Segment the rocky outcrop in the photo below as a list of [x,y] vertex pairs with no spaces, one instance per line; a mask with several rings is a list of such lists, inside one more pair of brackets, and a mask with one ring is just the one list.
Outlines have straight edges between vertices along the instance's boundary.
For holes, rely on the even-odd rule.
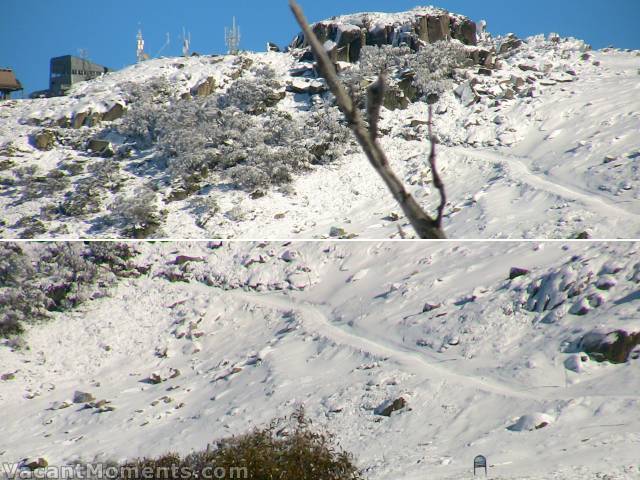
[[584,352],[593,360],[599,362],[607,362],[617,364],[626,363],[630,358],[640,356],[640,332],[634,333],[629,333],[623,330],[617,330],[606,334],[595,332],[591,332],[584,336],[581,340],[578,347],[580,351]]
[[[312,25],[313,31],[323,44],[334,61],[358,62],[362,47],[366,45],[392,45],[397,46],[404,43],[416,51],[423,44],[444,40],[457,39],[466,45],[477,46],[477,31],[476,24],[467,18],[451,14],[443,10],[415,10],[393,20],[381,21],[373,21],[370,14],[354,15],[340,19],[323,21]],[[302,32],[292,41],[290,49],[302,49],[308,46]]]

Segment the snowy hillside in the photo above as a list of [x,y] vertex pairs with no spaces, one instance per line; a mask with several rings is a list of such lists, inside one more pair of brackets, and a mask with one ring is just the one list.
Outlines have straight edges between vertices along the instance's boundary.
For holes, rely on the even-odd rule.
[[[399,225],[410,235],[411,227],[353,141],[319,139],[325,129],[314,120],[332,100],[323,81],[314,77],[313,66],[299,48],[283,53],[244,53],[238,56],[153,59],[74,87],[69,97],[11,101],[0,104],[0,236],[7,238],[106,238],[126,235],[175,238],[325,238],[331,235],[349,238],[397,238]],[[640,53],[608,49],[593,52],[580,40],[538,36],[524,40],[480,34],[477,45],[464,47],[476,64],[457,69],[435,107],[435,130],[440,140],[438,161],[449,195],[444,228],[450,238],[637,238],[640,234],[640,203],[637,130],[640,117]],[[200,157],[174,150],[175,144],[200,141],[207,157],[207,139],[190,138],[189,122],[205,132],[211,120],[186,115],[190,106],[217,102],[244,81],[261,91],[265,68],[275,72],[259,110],[250,112],[254,121],[281,124],[295,150],[288,153],[279,173],[269,172],[286,182],[261,189],[239,188],[224,170],[207,171],[186,189],[177,185],[170,166],[175,156],[188,164]],[[438,203],[427,164],[426,102],[409,102],[399,90],[397,104],[383,110],[382,141],[396,170],[426,210],[433,212]],[[170,126],[182,122],[171,143],[136,144],[123,133],[123,122],[144,127],[155,119],[127,114],[144,102]],[[240,138],[222,142],[223,150],[233,150],[233,142],[251,150],[250,158],[278,160],[279,150],[264,152],[260,149],[271,141],[237,132]],[[369,13],[366,18],[375,33],[388,23],[397,24],[431,9],[392,16]],[[364,20],[362,14],[330,20],[343,37]],[[356,63],[337,62],[344,75],[362,68]],[[152,217],[153,229],[133,225],[144,215]],[[337,148],[329,162],[323,154],[328,147]],[[145,203],[145,213],[133,212],[135,203]],[[327,48],[336,48],[336,42],[327,40]],[[225,153],[218,162],[232,162]],[[260,129],[250,125],[247,131],[252,134]]]
[[[133,262],[141,276],[119,279],[106,297],[101,295],[26,331],[22,350],[0,345],[0,403],[2,407],[1,462],[17,462],[26,457],[45,457],[52,466],[76,460],[94,461],[201,449],[217,438],[245,431],[304,404],[313,421],[335,432],[342,446],[355,454],[368,479],[471,479],[473,457],[481,453],[489,458],[489,479],[640,479],[639,363],[637,346],[623,363],[596,362],[595,344],[614,345],[615,332],[640,333],[639,311],[640,259],[638,245],[623,243],[355,243],[229,243],[139,244]],[[35,258],[48,245],[22,244],[23,251]],[[384,417],[382,409],[402,397],[405,407]],[[75,391],[91,394],[87,399],[72,403]]]

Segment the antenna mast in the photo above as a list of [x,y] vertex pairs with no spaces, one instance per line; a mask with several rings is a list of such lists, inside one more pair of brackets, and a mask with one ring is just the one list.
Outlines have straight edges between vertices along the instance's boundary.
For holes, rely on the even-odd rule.
[[236,19],[234,15],[233,20],[233,24],[231,29],[225,28],[225,42],[227,46],[229,54],[233,55],[238,54],[241,37],[240,28],[236,24]]
[[145,60],[144,46],[145,44],[142,33],[141,29],[139,29],[137,36],[137,62],[141,62]]
[[191,42],[191,35],[189,31],[188,37],[185,30],[183,26],[183,46],[182,50],[184,58],[189,56],[189,54]]
[[160,55],[170,44],[170,34],[168,31],[166,34],[166,39],[165,43],[156,55],[156,58],[160,56]]

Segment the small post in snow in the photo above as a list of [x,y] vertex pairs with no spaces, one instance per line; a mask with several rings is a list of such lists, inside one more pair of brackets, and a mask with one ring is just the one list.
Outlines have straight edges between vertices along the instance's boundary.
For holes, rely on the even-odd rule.
[[488,474],[487,461],[486,457],[482,455],[479,455],[474,458],[474,467],[473,465],[474,476],[476,476],[476,470],[479,469],[484,469],[486,477]]

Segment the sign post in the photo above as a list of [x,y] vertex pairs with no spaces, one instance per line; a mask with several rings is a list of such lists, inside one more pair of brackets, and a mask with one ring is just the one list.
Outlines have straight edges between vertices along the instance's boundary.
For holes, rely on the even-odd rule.
[[476,474],[476,470],[479,469],[484,469],[486,477],[488,474],[487,465],[487,461],[486,457],[482,455],[479,455],[474,458],[474,477]]

